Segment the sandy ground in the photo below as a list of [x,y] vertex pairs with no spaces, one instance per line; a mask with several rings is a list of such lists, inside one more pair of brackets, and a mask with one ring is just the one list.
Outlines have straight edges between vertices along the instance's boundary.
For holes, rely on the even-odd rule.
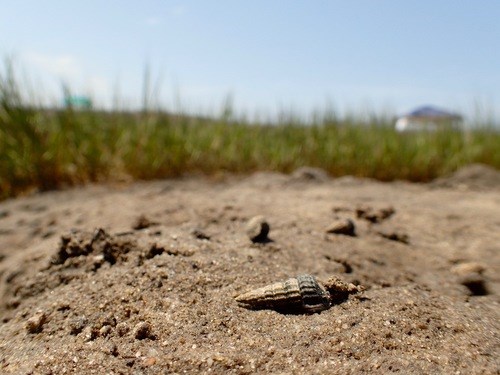
[[[500,172],[479,166],[472,166],[431,184],[385,183],[348,177],[329,179],[320,171],[305,168],[290,176],[262,172],[248,177],[229,177],[216,181],[193,177],[120,186],[95,186],[41,194],[0,202],[0,373],[31,374],[283,373],[310,374],[339,373],[500,374]],[[322,281],[333,275],[366,289],[317,314],[285,314],[271,310],[248,310],[237,305],[235,295],[302,274],[312,274]],[[245,231],[246,223],[256,215],[263,215],[270,225],[269,242],[252,244]],[[327,233],[332,225],[350,219],[355,226],[355,236]]]

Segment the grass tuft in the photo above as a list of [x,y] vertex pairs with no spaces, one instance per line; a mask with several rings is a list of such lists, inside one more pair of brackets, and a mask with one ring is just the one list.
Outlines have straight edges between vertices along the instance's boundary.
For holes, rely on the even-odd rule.
[[261,170],[288,172],[302,166],[321,167],[333,176],[351,175],[387,181],[398,179],[423,182],[451,172],[462,166],[472,163],[484,163],[500,170],[500,133],[487,126],[468,131],[449,130],[401,134],[394,130],[390,120],[373,116],[368,125],[352,116],[341,119],[333,113],[315,113],[313,124],[309,124],[297,117],[284,114],[275,124],[251,123],[245,120],[235,121],[230,105],[226,105],[219,119],[170,114],[146,109],[136,113],[65,109],[46,109],[29,104],[24,99],[11,65],[6,64],[5,72],[0,75],[0,200],[33,189],[46,190],[90,182],[119,180],[124,178],[151,179],[182,176],[187,173],[215,174],[220,172],[245,173]]

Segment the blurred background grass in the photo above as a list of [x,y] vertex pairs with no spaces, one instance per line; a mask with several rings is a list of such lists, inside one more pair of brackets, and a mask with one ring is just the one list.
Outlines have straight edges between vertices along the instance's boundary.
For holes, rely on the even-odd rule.
[[278,171],[287,173],[301,166],[321,167],[333,176],[351,175],[387,181],[398,179],[424,182],[451,172],[462,166],[480,162],[500,169],[500,133],[489,123],[462,131],[450,129],[432,132],[399,133],[394,130],[394,118],[372,115],[369,120],[353,115],[341,118],[330,112],[315,114],[313,124],[286,112],[271,124],[234,118],[229,102],[220,115],[209,118],[191,115],[173,114],[147,108],[137,112],[61,109],[49,109],[36,105],[33,99],[26,99],[27,91],[16,79],[11,65],[7,64],[5,71],[0,77],[0,200],[32,189],[47,190],[91,182],[116,181],[127,179],[152,179],[181,176],[188,173],[216,174],[221,172],[248,173],[258,170]]

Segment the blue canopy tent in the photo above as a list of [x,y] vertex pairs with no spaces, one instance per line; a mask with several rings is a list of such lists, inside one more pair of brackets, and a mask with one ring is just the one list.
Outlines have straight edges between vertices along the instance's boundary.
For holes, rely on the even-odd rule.
[[432,106],[428,105],[419,107],[412,111],[398,118],[396,122],[396,130],[401,131],[426,130],[437,130],[445,127],[450,128],[456,128],[462,122],[462,116],[456,113]]

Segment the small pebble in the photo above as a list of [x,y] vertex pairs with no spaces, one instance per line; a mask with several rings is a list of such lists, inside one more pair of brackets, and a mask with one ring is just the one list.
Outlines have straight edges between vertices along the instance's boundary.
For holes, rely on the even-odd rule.
[[131,228],[135,230],[140,230],[148,228],[155,225],[158,225],[158,223],[154,222],[144,215],[139,215],[141,216],[137,217]]
[[399,242],[406,244],[409,244],[410,240],[409,241],[409,237],[406,233],[389,230],[380,230],[376,232],[376,233],[382,237],[389,240]]
[[40,333],[43,329],[43,325],[47,322],[47,318],[46,314],[41,311],[38,311],[38,312],[26,321],[25,327],[28,332],[33,334],[36,333]]
[[255,243],[261,243],[269,241],[268,235],[270,230],[270,226],[266,220],[263,216],[259,215],[254,217],[249,220],[246,226],[246,233],[251,241]]
[[461,276],[473,273],[481,274],[485,271],[485,267],[482,265],[478,263],[474,262],[468,262],[464,263],[461,263],[456,265],[452,268],[452,272],[457,275]]
[[118,352],[118,348],[116,344],[111,342],[106,342],[106,343],[102,348],[102,352],[106,354],[112,355],[116,357],[119,353]]
[[205,233],[202,229],[195,227],[197,228],[192,229],[191,233],[196,239],[205,240],[210,240],[211,238],[210,236]]
[[74,319],[69,322],[69,326],[70,334],[73,335],[77,335],[81,333],[88,323],[87,318],[83,317],[79,317]]
[[339,234],[351,236],[355,236],[355,226],[352,220],[348,219],[337,219],[330,224],[327,229],[326,232],[332,234]]
[[358,218],[364,219],[372,223],[379,223],[387,219],[392,216],[395,212],[395,210],[392,206],[388,206],[379,208],[375,208],[370,206],[360,206],[356,208],[356,214]]
[[147,367],[152,366],[156,363],[157,359],[154,357],[148,357],[144,359],[143,364],[143,365]]
[[457,282],[464,286],[468,289],[470,295],[476,296],[487,295],[488,291],[483,273],[485,271],[485,267],[478,263],[472,262],[468,262],[466,263],[462,263],[457,265],[452,268],[452,272],[457,276]]
[[481,275],[476,273],[472,273],[467,275],[461,276],[458,278],[458,282],[468,288],[469,294],[473,296],[483,296],[489,294],[485,281],[484,277]]
[[98,337],[99,333],[99,331],[94,327],[88,326],[84,328],[82,332],[84,340],[87,342],[95,340]]
[[109,335],[112,329],[110,325],[104,325],[99,331],[99,336],[101,337],[105,337]]

